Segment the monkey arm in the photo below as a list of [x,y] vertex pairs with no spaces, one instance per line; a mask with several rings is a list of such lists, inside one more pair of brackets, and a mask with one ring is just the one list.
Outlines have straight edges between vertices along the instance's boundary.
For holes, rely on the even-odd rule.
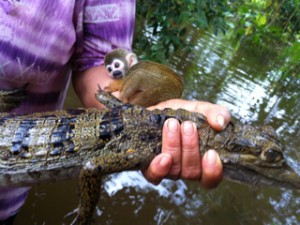
[[110,82],[108,86],[104,88],[104,91],[112,93],[110,92],[113,92],[120,91],[122,86],[123,81],[120,79],[116,80],[112,80],[114,81]]

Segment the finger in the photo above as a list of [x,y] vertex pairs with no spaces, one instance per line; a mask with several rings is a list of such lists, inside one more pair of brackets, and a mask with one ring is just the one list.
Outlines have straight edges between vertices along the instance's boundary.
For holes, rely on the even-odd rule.
[[212,128],[218,131],[220,131],[224,129],[229,122],[231,118],[230,113],[227,108],[219,105],[213,104],[208,102],[196,101],[191,101],[180,99],[172,99],[158,104],[154,106],[147,108],[151,110],[155,109],[159,109],[161,110],[165,108],[179,109],[180,108],[190,111],[201,113],[207,117],[208,122]]
[[172,163],[172,159],[170,155],[165,153],[161,153],[153,159],[150,165],[147,170],[143,171],[144,177],[150,182],[156,185],[160,183],[162,179],[168,175],[171,168]]
[[[152,110],[157,109],[162,110],[166,108],[171,108],[175,110],[181,108],[183,108],[183,105],[186,103],[182,103],[188,100],[176,99],[171,99],[173,100],[169,100],[161,102],[156,105],[149,107],[147,108],[150,110]],[[184,108],[184,109],[189,110],[185,108]]]
[[219,156],[215,150],[208,150],[204,155],[202,159],[202,175],[200,183],[201,181],[202,186],[208,189],[214,188],[214,187],[218,186],[218,185],[222,179],[223,167],[220,159]]
[[200,180],[201,174],[201,160],[199,150],[199,141],[197,129],[195,124],[189,121],[184,121],[181,126],[182,132],[182,169],[181,174],[182,178],[186,179],[195,180]]
[[162,153],[165,153],[169,154],[172,158],[172,166],[169,173],[168,177],[172,179],[177,179],[180,177],[181,171],[181,139],[180,134],[181,136],[180,126],[179,122],[175,119],[170,118],[166,121],[163,128],[162,145]]
[[214,105],[205,109],[203,114],[207,117],[207,120],[210,126],[217,131],[222,131],[227,125],[230,122],[231,118],[230,113],[227,108],[218,105]]

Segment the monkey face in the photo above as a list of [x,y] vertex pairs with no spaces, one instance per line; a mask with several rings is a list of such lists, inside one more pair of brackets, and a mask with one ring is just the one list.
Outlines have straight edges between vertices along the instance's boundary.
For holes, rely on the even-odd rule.
[[106,68],[109,73],[109,75],[115,79],[121,79],[125,76],[126,70],[124,62],[118,59],[114,59],[110,64],[106,65]]
[[127,49],[114,49],[114,50],[107,54],[105,57],[104,63],[106,68],[109,73],[110,76],[115,79],[121,79],[125,76],[128,71],[130,67],[137,63],[137,58],[135,54],[126,50]]

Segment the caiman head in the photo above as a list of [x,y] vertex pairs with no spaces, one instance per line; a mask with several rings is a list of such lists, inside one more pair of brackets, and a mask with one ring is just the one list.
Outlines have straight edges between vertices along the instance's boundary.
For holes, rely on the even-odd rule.
[[220,154],[224,167],[224,177],[237,181],[254,185],[260,185],[275,186],[287,188],[300,189],[300,176],[292,167],[287,164],[284,153],[284,148],[273,128],[267,126],[259,127],[255,127],[247,125],[232,125],[226,129],[234,129],[228,133],[231,137],[227,139],[227,143],[224,149],[226,151],[221,151]]

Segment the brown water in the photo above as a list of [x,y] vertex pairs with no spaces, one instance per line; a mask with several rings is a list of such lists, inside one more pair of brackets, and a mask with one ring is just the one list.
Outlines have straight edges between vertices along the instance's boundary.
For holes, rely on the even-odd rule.
[[[214,191],[205,191],[195,182],[165,180],[158,186],[154,186],[145,181],[140,172],[126,172],[109,176],[103,185],[103,189],[96,218],[96,224],[127,225],[168,225],[203,224],[208,225],[273,224],[283,224],[292,225],[300,224],[300,191],[250,186],[224,181]],[[234,117],[248,123],[259,124],[267,123],[273,126],[285,142],[290,163],[300,172],[300,114],[300,79],[282,79],[280,73],[273,68],[272,56],[248,46],[244,46],[238,50],[234,47],[225,38],[204,34],[195,44],[195,50],[191,53],[187,53],[182,50],[169,61],[184,75],[185,85],[185,98],[211,101],[228,107]],[[62,218],[77,206],[77,181],[69,181],[55,184],[33,186],[27,201],[15,221],[15,225],[33,224],[42,225],[68,224],[69,220]],[[80,105],[71,89],[66,102],[66,107],[74,107]]]

